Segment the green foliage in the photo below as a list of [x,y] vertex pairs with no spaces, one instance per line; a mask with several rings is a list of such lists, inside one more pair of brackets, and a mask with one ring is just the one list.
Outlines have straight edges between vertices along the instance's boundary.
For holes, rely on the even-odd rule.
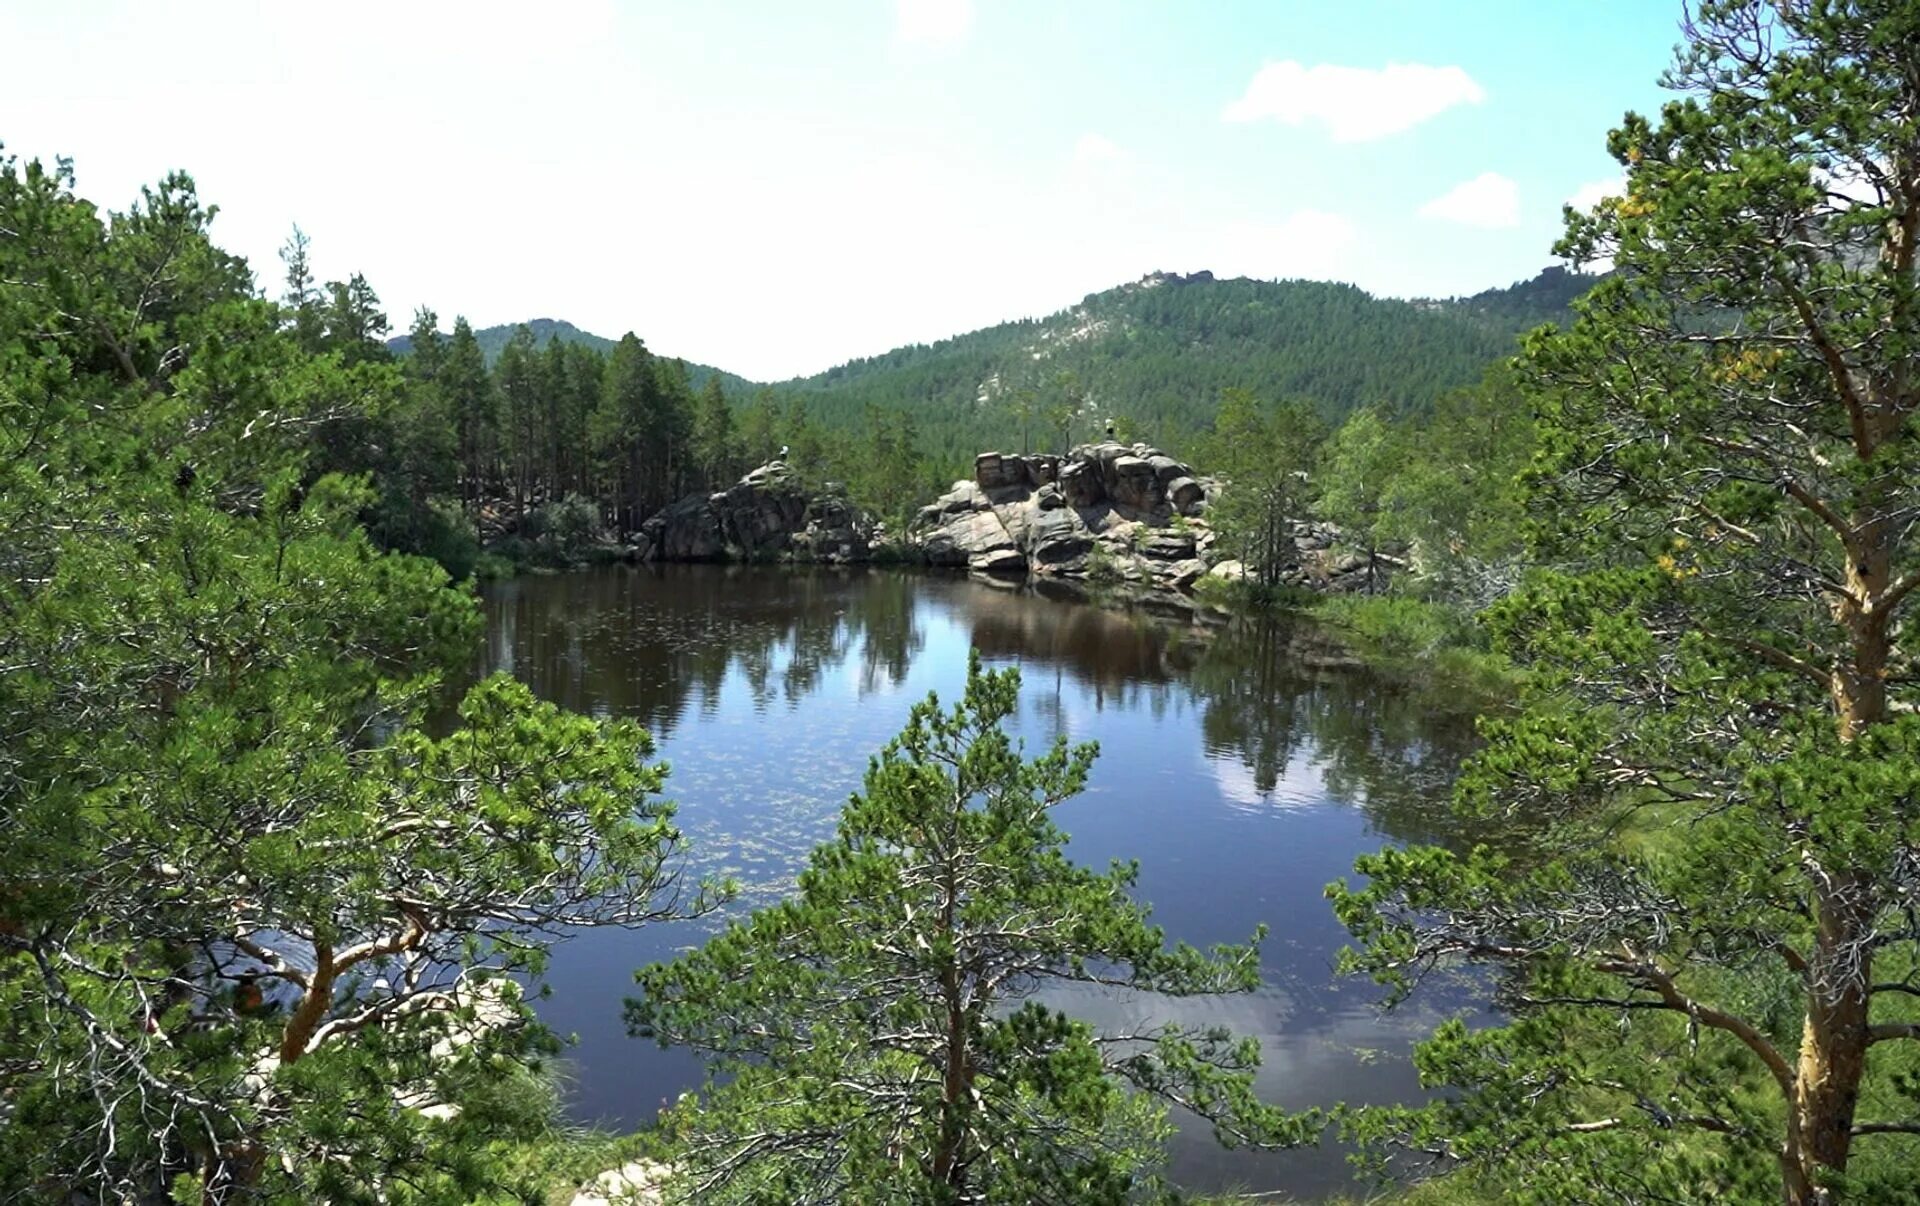
[[[513,1179],[491,1144],[535,1125],[513,1088],[549,1051],[508,977],[540,968],[547,940],[568,925],[632,924],[703,903],[680,895],[671,861],[678,839],[644,732],[560,712],[504,677],[477,684],[433,737],[423,724],[447,677],[467,667],[480,623],[473,602],[431,561],[381,552],[358,522],[393,501],[366,478],[323,471],[393,419],[406,379],[368,345],[379,324],[353,282],[320,297],[301,283],[284,309],[253,297],[244,264],[214,249],[190,180],[173,176],[130,213],[105,217],[72,195],[69,172],[0,160],[0,683],[0,1016],[0,1198],[148,1201],[171,1190],[199,1201],[475,1201]],[[454,403],[471,340],[455,336],[438,370]],[[462,439],[485,431],[456,406]]]
[[1211,435],[1202,445],[1202,460],[1227,483],[1208,516],[1219,532],[1224,550],[1244,563],[1252,582],[1271,592],[1283,574],[1297,564],[1292,523],[1308,518],[1314,502],[1314,477],[1327,430],[1311,403],[1297,399],[1274,406],[1264,406],[1246,389],[1229,389],[1222,397]]
[[1070,863],[1050,810],[1082,789],[1095,749],[1059,744],[1027,761],[1001,727],[1017,708],[1018,672],[983,672],[975,655],[963,702],[944,712],[933,697],[914,708],[906,728],[870,765],[862,792],[847,803],[834,840],[814,850],[794,898],[734,923],[694,953],[642,970],[626,1016],[635,1034],[697,1049],[713,1058],[707,1093],[676,1108],[668,1121],[682,1194],[692,1201],[830,1202],[856,1197],[904,1201],[1124,1201],[1153,1190],[1166,1101],[1212,1118],[1223,1141],[1277,1144],[1310,1138],[1312,1119],[1284,1125],[1250,1091],[1258,1044],[1218,1031],[1163,1025],[1123,1042],[1105,1041],[1089,1025],[1043,1003],[1049,984],[1106,984],[1177,995],[1251,990],[1259,980],[1255,947],[1171,948],[1131,894],[1138,868],[1118,863],[1104,874]]
[[1445,395],[1424,420],[1401,420],[1412,428],[1401,433],[1402,456],[1384,487],[1384,510],[1393,515],[1396,535],[1411,542],[1412,565],[1428,591],[1481,606],[1504,594],[1515,578],[1523,552],[1527,505],[1521,478],[1534,453],[1536,441],[1530,410],[1510,370],[1500,365],[1480,383]]
[[1507,1025],[1443,1028],[1418,1056],[1424,1080],[1450,1091],[1426,1109],[1355,1112],[1353,1138],[1449,1152],[1517,1201],[1911,1201],[1920,1018],[1911,984],[1920,941],[1910,904],[1920,843],[1920,734],[1908,615],[1920,568],[1911,539],[1920,457],[1920,399],[1909,368],[1920,330],[1914,271],[1920,175],[1900,166],[1920,162],[1920,85],[1910,68],[1920,14],[1911,3],[1717,0],[1699,5],[1670,82],[1692,93],[1652,119],[1630,114],[1609,141],[1628,176],[1626,195],[1569,218],[1567,255],[1611,255],[1623,269],[1589,295],[1572,330],[1530,337],[1521,369],[1538,418],[1528,513],[1537,548],[1556,560],[1489,613],[1493,632],[1530,672],[1527,711],[1485,725],[1488,744],[1461,782],[1458,803],[1467,816],[1528,821],[1535,839],[1514,853],[1388,850],[1358,863],[1366,884],[1331,891],[1359,944],[1349,964],[1404,992],[1436,966],[1461,957],[1500,965]]
[[[520,329],[528,331],[536,344],[545,347],[556,343],[605,357],[619,341],[585,331],[567,321],[545,318],[535,318],[519,324],[506,324],[478,329],[474,334],[487,364],[494,367],[508,343]],[[706,365],[688,362],[689,381],[696,390],[704,390],[715,380],[727,392],[742,392],[753,389],[755,384],[737,375]],[[386,346],[393,355],[411,357],[422,344],[421,332],[412,333],[387,341]]]
[[1408,458],[1407,429],[1394,427],[1377,407],[1367,406],[1354,411],[1329,440],[1323,459],[1318,502],[1321,514],[1338,526],[1344,543],[1362,552],[1367,560],[1367,594],[1372,594],[1379,587],[1380,547],[1406,540],[1407,523],[1393,485],[1401,479]]
[[1213,424],[1218,403],[1229,389],[1245,389],[1260,398],[1312,398],[1324,419],[1336,422],[1361,405],[1382,403],[1399,412],[1422,414],[1446,393],[1476,381],[1491,363],[1510,352],[1515,335],[1542,322],[1565,319],[1567,302],[1595,279],[1551,269],[1541,280],[1455,302],[1408,302],[1374,298],[1353,286],[1307,281],[1215,280],[1205,273],[1186,278],[1162,275],[1087,297],[1080,305],[1044,319],[1014,322],[849,363],[780,387],[804,395],[813,416],[829,430],[853,430],[870,407],[912,410],[929,456],[956,470],[976,452],[993,447],[1062,451],[1070,441],[1096,438],[1095,414],[1167,449],[1191,448]]
[[532,543],[531,556],[539,564],[556,568],[579,564],[586,559],[601,537],[600,516],[596,505],[577,495],[569,495],[564,498],[543,504],[529,514],[523,523],[522,530]]

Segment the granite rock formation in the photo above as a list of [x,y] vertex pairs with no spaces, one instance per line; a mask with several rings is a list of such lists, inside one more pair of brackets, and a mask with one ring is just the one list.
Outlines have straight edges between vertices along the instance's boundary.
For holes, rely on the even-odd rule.
[[1065,456],[984,453],[976,458],[974,473],[917,514],[907,533],[907,546],[931,565],[963,567],[984,573],[1107,580],[1148,586],[1186,588],[1205,574],[1214,534],[1203,516],[1216,483],[1198,476],[1190,467],[1146,445],[1109,443],[1078,446]]
[[644,522],[635,537],[635,556],[642,561],[741,561],[792,560],[834,563],[868,562],[885,535],[881,526],[851,504],[840,490],[830,484],[818,492],[806,489],[783,461],[775,461],[754,470],[723,492],[684,496]]

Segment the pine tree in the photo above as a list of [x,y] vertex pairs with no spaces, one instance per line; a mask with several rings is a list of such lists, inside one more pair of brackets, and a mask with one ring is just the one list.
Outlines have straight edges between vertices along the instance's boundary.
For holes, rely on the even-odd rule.
[[1690,93],[1653,120],[1630,113],[1608,143],[1627,174],[1626,194],[1571,217],[1564,255],[1613,258],[1621,269],[1589,295],[1570,331],[1533,338],[1525,358],[1542,444],[1531,508],[1559,568],[1536,576],[1491,619],[1532,672],[1526,713],[1496,723],[1462,790],[1463,807],[1545,829],[1518,858],[1411,848],[1361,860],[1367,886],[1335,891],[1337,909],[1363,942],[1355,963],[1401,988],[1459,956],[1505,966],[1509,1025],[1444,1028],[1418,1057],[1429,1082],[1455,1088],[1428,1110],[1362,1114],[1362,1134],[1409,1142],[1494,1171],[1504,1195],[1521,1200],[1876,1202],[1911,1198],[1920,1012],[1913,974],[1920,961],[1920,724],[1910,612],[1920,570],[1913,519],[1920,510],[1919,290],[1920,218],[1920,8],[1903,0],[1716,0],[1698,7],[1670,82]]
[[497,459],[499,451],[500,421],[497,392],[472,329],[464,317],[457,317],[437,378],[454,433],[462,500],[469,515],[478,516],[482,503],[498,480]]
[[1313,1118],[1283,1121],[1251,1093],[1258,1041],[1169,1024],[1129,1038],[1107,1035],[1037,999],[1050,985],[1095,983],[1176,995],[1250,991],[1259,981],[1256,947],[1170,948],[1131,893],[1138,866],[1117,864],[1104,874],[1070,863],[1051,811],[1082,789],[1096,750],[1059,743],[1030,761],[1003,729],[1018,707],[1018,671],[985,672],[974,655],[962,703],[944,712],[934,697],[914,707],[905,731],[871,763],[861,792],[845,806],[835,839],[815,849],[792,900],[755,912],[687,956],[642,970],[626,1016],[635,1034],[697,1049],[714,1058],[706,1097],[675,1109],[665,1128],[675,1138],[676,1192],[689,1201],[1121,1202],[1154,1190],[1167,1102],[1212,1119],[1223,1142],[1275,1145],[1304,1141],[1317,1129]]
[[733,476],[734,442],[732,414],[719,376],[709,376],[702,389],[695,415],[692,436],[694,460],[699,470],[699,487],[709,490],[724,488]]

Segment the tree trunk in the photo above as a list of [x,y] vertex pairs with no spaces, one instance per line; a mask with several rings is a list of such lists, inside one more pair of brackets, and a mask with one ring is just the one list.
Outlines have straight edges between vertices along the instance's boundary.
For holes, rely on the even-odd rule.
[[[1820,1171],[1845,1172],[1849,1160],[1854,1120],[1869,1044],[1872,949],[1869,942],[1876,905],[1874,885],[1861,876],[1829,873],[1808,851],[1805,870],[1813,887],[1814,943],[1807,970],[1807,1006],[1783,1152],[1785,1200],[1792,1206],[1814,1206],[1830,1200],[1817,1183]],[[1891,528],[1880,506],[1858,506],[1846,560],[1847,594],[1834,604],[1834,618],[1847,632],[1850,655],[1837,664],[1830,678],[1838,739],[1847,744],[1887,718],[1886,669],[1889,653],[1886,612],[1877,606],[1891,579]]]
[[1860,905],[1872,889],[1855,878],[1842,878],[1820,894],[1816,907],[1819,930],[1809,968],[1808,1003],[1790,1110],[1786,1156],[1785,1201],[1791,1206],[1820,1206],[1830,1200],[1816,1182],[1820,1171],[1845,1172],[1849,1159],[1854,1118],[1865,1068],[1869,1031],[1870,953],[1861,939],[1865,932]]
[[[968,1040],[968,1021],[956,951],[941,972],[940,981],[946,1016],[946,1064],[942,1090],[939,1136],[932,1166],[933,1182],[961,1191],[966,1182],[964,1118],[972,1090],[972,1070]],[[958,819],[948,837],[944,856],[950,861],[943,879],[944,896],[939,927],[948,938],[950,950],[957,918],[959,888],[956,873],[951,860],[957,857]]]

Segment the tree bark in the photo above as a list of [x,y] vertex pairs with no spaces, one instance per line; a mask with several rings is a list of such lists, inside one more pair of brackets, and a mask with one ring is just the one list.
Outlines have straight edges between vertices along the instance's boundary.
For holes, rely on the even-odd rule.
[[1861,902],[1868,898],[1871,886],[1846,876],[1821,889],[1815,903],[1818,931],[1808,967],[1808,1002],[1789,1113],[1784,1200],[1791,1206],[1820,1206],[1830,1199],[1817,1183],[1820,1171],[1845,1172],[1849,1160],[1853,1125],[1869,1042],[1871,955],[1862,939],[1866,927]]
[[334,963],[334,951],[323,943],[315,948],[316,963],[306,989],[283,1031],[279,1054],[280,1063],[284,1066],[293,1064],[304,1056],[331,1003],[334,984],[338,971]]
[[[1869,1045],[1872,948],[1866,940],[1873,925],[1875,888],[1860,875],[1828,872],[1809,851],[1803,867],[1813,886],[1814,943],[1807,969],[1807,1006],[1783,1152],[1785,1201],[1791,1206],[1817,1206],[1831,1200],[1818,1183],[1821,1171],[1845,1172],[1849,1161],[1854,1119]],[[1847,649],[1830,676],[1838,739],[1848,744],[1888,717],[1885,673],[1890,651],[1883,597],[1891,580],[1892,527],[1877,499],[1867,499],[1854,512],[1845,571],[1846,592],[1834,604],[1834,617],[1847,633]]]

